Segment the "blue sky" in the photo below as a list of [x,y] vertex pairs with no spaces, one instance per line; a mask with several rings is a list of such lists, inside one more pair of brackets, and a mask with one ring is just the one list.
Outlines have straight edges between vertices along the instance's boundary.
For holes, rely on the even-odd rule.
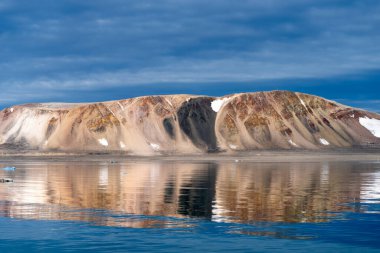
[[234,1],[174,0],[135,1],[119,0],[84,0],[80,1],[68,0],[55,1],[47,0],[0,0],[0,107],[21,103],[58,101],[71,102],[104,101],[143,95],[181,93],[220,95],[237,92],[283,89],[311,93],[354,106],[380,112],[380,2],[376,0],[327,0],[275,0]]

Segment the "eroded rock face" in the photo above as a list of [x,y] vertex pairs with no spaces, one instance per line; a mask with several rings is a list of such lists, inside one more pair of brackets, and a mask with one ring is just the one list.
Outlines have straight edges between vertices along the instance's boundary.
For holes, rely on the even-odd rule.
[[90,104],[35,104],[21,105],[7,108],[0,112],[0,145],[25,149],[75,151],[121,151],[133,154],[175,153],[224,152],[258,149],[316,149],[380,145],[380,115],[349,107],[315,96],[285,91],[266,92],[235,94],[219,98],[211,97],[183,95],[153,96]]
[[187,101],[185,101],[177,111],[178,119],[180,128],[192,142],[197,148],[213,151],[217,150],[217,146],[214,127],[215,125],[216,112],[212,110],[211,106],[212,98],[206,97],[200,97],[198,98],[193,98]]

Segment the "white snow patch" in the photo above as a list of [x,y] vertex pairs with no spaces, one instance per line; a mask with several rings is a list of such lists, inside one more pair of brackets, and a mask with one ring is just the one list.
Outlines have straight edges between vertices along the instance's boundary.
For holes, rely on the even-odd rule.
[[359,118],[359,123],[368,130],[376,137],[380,138],[380,120],[375,119],[371,119],[367,117],[363,117],[365,118]]
[[13,112],[14,110],[14,108],[12,106],[10,109],[10,112]]
[[123,112],[124,110],[124,108],[120,102],[117,102],[117,103],[120,107],[122,110]]
[[298,147],[298,145],[294,142],[292,140],[288,140],[288,142],[292,145],[296,147]]
[[301,99],[300,98],[301,103],[305,108],[306,106],[305,102]]
[[165,99],[169,105],[173,107],[173,105],[170,101],[170,99],[169,101],[166,97]]
[[105,146],[108,146],[108,142],[107,139],[103,138],[99,139],[98,138],[98,142],[102,145]]
[[119,145],[120,143],[120,148],[124,149],[126,146],[121,140],[120,142]]
[[354,118],[356,116],[353,114],[349,116],[352,118]]
[[115,118],[117,118],[113,111],[109,108],[107,108],[112,114]]
[[160,149],[160,145],[159,144],[151,143],[150,142],[150,146],[154,149],[152,150],[158,151]]
[[326,139],[322,138],[320,138],[320,143],[324,145],[330,145],[330,144]]
[[232,144],[229,144],[229,147],[232,149],[236,150],[237,148],[237,146]]
[[231,98],[225,98],[221,99],[218,99],[211,102],[211,108],[216,112],[218,112],[223,105],[227,103],[230,99]]

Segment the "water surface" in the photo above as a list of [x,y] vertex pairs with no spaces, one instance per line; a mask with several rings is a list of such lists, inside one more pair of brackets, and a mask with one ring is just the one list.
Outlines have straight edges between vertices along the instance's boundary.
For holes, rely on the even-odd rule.
[[12,178],[14,183],[0,183],[0,252],[35,251],[84,251],[88,250],[120,252],[149,251],[175,252],[200,251],[231,252],[237,250],[251,252],[299,251],[328,252],[378,252],[380,248],[380,162],[300,162],[295,163],[273,162],[260,163],[254,162],[160,162],[156,161],[148,162],[29,162],[25,161],[12,164],[0,164],[1,166],[16,165],[16,171],[0,171],[0,178]]

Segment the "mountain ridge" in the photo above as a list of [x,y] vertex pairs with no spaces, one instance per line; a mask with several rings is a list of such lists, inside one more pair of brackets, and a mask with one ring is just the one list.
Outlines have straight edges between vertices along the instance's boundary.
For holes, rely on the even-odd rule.
[[250,150],[275,149],[317,149],[363,147],[380,145],[380,115],[348,106],[316,96],[303,93],[276,90],[264,92],[239,93],[218,97],[182,94],[174,95],[145,96],[120,100],[91,103],[42,103],[18,105],[0,111],[0,145],[26,149],[70,151],[120,151],[129,154],[144,154],[222,152],[234,152]]

